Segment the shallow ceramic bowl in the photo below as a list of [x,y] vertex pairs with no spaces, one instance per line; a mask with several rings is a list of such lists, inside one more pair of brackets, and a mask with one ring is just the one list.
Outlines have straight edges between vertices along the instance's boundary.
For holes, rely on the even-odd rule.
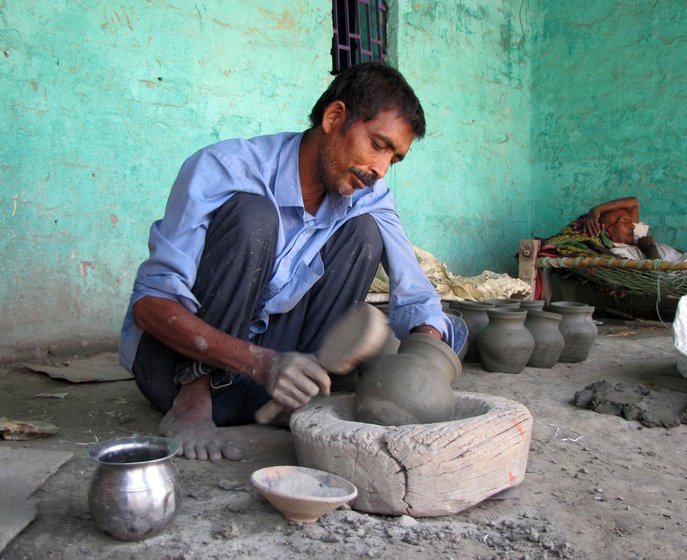
[[296,466],[272,466],[255,471],[251,476],[251,482],[262,495],[289,520],[304,522],[313,522],[323,515],[354,499],[358,493],[357,488],[349,481],[339,476],[321,470]]

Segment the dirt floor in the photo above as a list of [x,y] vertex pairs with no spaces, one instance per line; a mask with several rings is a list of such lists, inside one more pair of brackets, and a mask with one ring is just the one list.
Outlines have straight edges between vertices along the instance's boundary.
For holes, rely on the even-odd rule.
[[[119,542],[96,529],[88,511],[87,490],[96,465],[87,458],[88,447],[97,441],[135,434],[156,434],[160,417],[139,394],[133,381],[72,384],[17,366],[0,367],[0,416],[49,420],[60,426],[60,432],[47,439],[25,442],[0,441],[0,446],[69,451],[75,455],[37,491],[38,516],[0,555],[5,560],[34,559],[71,560],[75,558],[174,560],[234,558],[286,559],[290,558],[471,559],[527,559],[554,558],[623,560],[638,559],[684,559],[687,542],[687,424],[671,428],[645,428],[637,422],[574,407],[571,402],[576,391],[601,379],[687,393],[687,379],[679,376],[670,331],[657,322],[605,321],[587,361],[576,364],[558,364],[552,369],[526,368],[520,375],[489,373],[468,363],[456,388],[507,397],[525,404],[535,417],[526,478],[509,498],[488,500],[456,515],[437,518],[384,517],[340,508],[312,524],[291,523],[255,492],[249,480],[252,471],[265,466],[296,463],[289,430],[255,425],[235,428],[236,440],[246,458],[240,462],[204,463],[175,458],[183,488],[183,501],[175,522],[159,535],[138,543]],[[65,399],[35,398],[44,392],[69,392]]]

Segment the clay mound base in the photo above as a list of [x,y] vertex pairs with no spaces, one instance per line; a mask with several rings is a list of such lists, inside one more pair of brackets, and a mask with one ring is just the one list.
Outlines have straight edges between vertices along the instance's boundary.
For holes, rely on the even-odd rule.
[[382,426],[354,421],[354,395],[339,395],[317,400],[293,414],[290,423],[299,464],[336,474],[352,482],[358,489],[358,497],[350,504],[356,510],[386,515],[410,515],[416,517],[440,516],[460,512],[503,490],[520,484],[524,477],[533,422],[531,414],[524,405],[504,398],[474,393],[455,391],[456,404],[451,421],[400,426]]

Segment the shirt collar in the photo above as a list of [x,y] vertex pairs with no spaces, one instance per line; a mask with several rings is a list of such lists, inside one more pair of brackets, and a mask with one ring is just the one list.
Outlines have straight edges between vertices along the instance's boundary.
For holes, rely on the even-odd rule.
[[[274,195],[278,206],[303,208],[303,203],[299,170],[299,148],[305,133],[298,133],[286,142],[279,156],[279,169],[275,179]],[[363,197],[373,192],[374,186],[361,189],[355,191],[352,196],[338,197],[327,196],[324,202],[325,210],[322,214],[324,221],[341,220],[354,204]]]
[[283,148],[280,152],[278,159],[278,168],[275,176],[274,191],[273,189],[275,200],[279,206],[292,207],[303,207],[303,203],[299,171],[299,147],[304,134],[302,133],[297,133],[285,143]]

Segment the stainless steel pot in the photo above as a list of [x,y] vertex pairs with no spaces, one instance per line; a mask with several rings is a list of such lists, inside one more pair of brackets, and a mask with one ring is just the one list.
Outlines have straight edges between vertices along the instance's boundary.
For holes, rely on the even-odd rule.
[[88,457],[98,463],[90,484],[88,495],[89,507],[96,526],[120,540],[129,541],[138,541],[155,535],[172,522],[180,505],[181,493],[177,470],[172,460],[179,446],[174,439],[152,436],[141,436],[113,439],[99,443],[90,449]]

